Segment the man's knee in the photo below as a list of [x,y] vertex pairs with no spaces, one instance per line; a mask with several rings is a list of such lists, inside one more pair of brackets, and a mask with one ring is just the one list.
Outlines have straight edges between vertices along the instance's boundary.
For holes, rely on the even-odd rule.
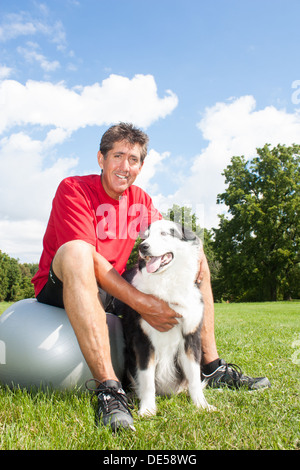
[[79,273],[94,272],[93,254],[94,248],[93,246],[81,240],[73,240],[62,245],[57,251],[54,257],[53,262],[53,269],[56,275],[60,280],[64,282],[66,276],[70,273]]

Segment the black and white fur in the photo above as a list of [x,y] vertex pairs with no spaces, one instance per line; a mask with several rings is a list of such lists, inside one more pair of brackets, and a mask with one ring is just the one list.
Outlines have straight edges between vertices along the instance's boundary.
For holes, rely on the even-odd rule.
[[204,386],[201,382],[200,368],[201,352],[200,335],[203,313],[203,304],[199,288],[194,284],[199,267],[199,253],[201,246],[201,241],[193,232],[185,230],[173,222],[162,220],[152,224],[145,234],[147,238],[139,245],[139,265],[131,274],[130,282],[139,290],[147,294],[151,294],[165,301],[177,312],[182,316],[171,330],[164,332],[160,332],[152,327],[138,314],[127,306],[123,312],[124,333],[127,352],[127,368],[140,402],[139,415],[154,415],[156,411],[155,394],[166,395],[179,393],[187,387],[192,400],[198,408],[214,409],[207,402],[203,393]]

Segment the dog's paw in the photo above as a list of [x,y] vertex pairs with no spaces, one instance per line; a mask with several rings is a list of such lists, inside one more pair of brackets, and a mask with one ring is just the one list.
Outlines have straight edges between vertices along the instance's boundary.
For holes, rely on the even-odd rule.
[[217,411],[217,408],[212,405],[209,405],[206,400],[203,394],[201,394],[196,397],[193,400],[197,408],[203,409],[209,412]]
[[207,407],[207,411],[210,412],[215,412],[219,410],[215,407],[216,406],[211,405],[208,405]]
[[153,405],[141,405],[138,412],[139,416],[145,417],[150,416],[154,416],[156,413],[156,408],[155,404]]
[[216,407],[212,405],[210,405],[206,402],[207,403],[202,403],[199,405],[196,406],[198,407],[196,408],[201,409],[208,412],[214,412],[218,411]]

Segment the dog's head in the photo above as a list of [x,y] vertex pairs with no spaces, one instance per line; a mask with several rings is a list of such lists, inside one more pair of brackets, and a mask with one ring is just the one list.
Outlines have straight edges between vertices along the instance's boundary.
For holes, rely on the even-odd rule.
[[178,268],[182,267],[192,260],[197,262],[199,253],[201,246],[201,242],[195,233],[190,230],[182,228],[179,224],[165,220],[161,220],[153,223],[146,231],[144,235],[145,239],[139,246],[139,257],[140,255],[139,266],[140,270],[146,270],[147,273],[152,274],[161,273],[177,263]]

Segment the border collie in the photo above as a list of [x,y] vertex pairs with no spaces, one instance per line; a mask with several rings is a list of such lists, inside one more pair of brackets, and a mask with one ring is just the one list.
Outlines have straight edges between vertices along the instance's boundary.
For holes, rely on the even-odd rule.
[[193,232],[183,229],[179,225],[169,221],[163,220],[153,223],[145,233],[145,239],[139,246],[139,262],[137,267],[130,271],[125,278],[139,290],[147,294],[151,294],[167,302],[183,318],[178,318],[178,324],[166,332],[160,332],[152,327],[137,313],[127,306],[123,305],[123,321],[126,350],[126,369],[140,402],[139,415],[155,415],[156,411],[155,395],[166,395],[175,394],[187,388],[191,398],[197,408],[215,409],[207,403],[203,393],[204,386],[201,382],[200,368],[201,352],[200,335],[203,313],[203,304],[200,291],[195,282],[199,266],[199,253],[201,246],[201,241]]

